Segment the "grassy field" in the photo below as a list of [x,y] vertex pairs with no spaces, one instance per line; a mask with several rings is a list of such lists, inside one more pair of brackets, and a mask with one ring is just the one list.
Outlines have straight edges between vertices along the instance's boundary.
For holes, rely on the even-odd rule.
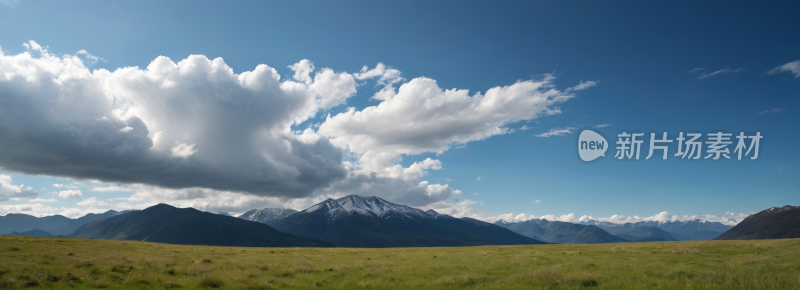
[[800,289],[800,240],[708,241],[576,245],[497,246],[446,248],[400,248],[378,249],[348,248],[249,248],[169,245],[143,242],[0,236],[0,288],[38,287],[43,288],[101,288],[162,289],[166,288],[291,289],[581,289]]

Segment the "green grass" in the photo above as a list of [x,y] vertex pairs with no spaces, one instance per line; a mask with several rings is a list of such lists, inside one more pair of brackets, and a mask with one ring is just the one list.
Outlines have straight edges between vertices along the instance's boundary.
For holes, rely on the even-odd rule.
[[737,241],[707,241],[574,245],[494,246],[447,248],[400,248],[378,249],[348,248],[252,248],[171,245],[129,241],[96,240],[0,236],[0,289],[29,287],[58,288],[200,289],[205,288],[236,289],[572,289],[800,289],[800,239]]

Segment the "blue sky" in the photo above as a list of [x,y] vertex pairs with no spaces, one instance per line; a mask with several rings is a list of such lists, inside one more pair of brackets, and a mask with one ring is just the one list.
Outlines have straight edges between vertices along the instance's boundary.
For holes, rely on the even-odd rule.
[[[406,169],[429,158],[440,161],[441,170],[428,167],[423,176],[405,179],[406,185],[424,181],[449,186],[451,191],[444,201],[424,196],[410,204],[487,218],[509,213],[558,216],[571,213],[599,217],[618,215],[648,217],[667,210],[672,215],[757,212],[769,207],[800,203],[800,151],[796,150],[800,138],[794,132],[800,117],[796,111],[800,92],[800,68],[792,72],[790,64],[800,59],[800,23],[797,3],[695,2],[647,2],[555,1],[499,2],[348,1],[340,2],[306,1],[286,3],[258,2],[153,1],[121,2],[105,1],[57,2],[4,1],[0,6],[0,47],[6,57],[32,51],[21,44],[34,40],[55,55],[75,55],[80,49],[103,59],[94,63],[82,55],[88,69],[145,68],[160,55],[177,62],[197,53],[211,59],[222,58],[235,74],[254,70],[260,63],[276,69],[282,80],[291,80],[295,73],[287,67],[307,58],[318,71],[323,68],[355,75],[365,66],[372,70],[380,62],[401,72],[404,79],[394,85],[395,89],[422,76],[436,81],[440,89],[468,89],[470,95],[522,81],[541,81],[549,75],[555,78],[549,83],[562,92],[583,82],[596,81],[594,86],[573,92],[573,98],[553,105],[561,113],[508,119],[500,126],[515,131],[467,139],[466,143],[448,143],[447,149],[401,154],[398,163]],[[302,199],[283,198],[246,202],[249,198],[208,198],[219,194],[208,190],[201,202],[173,191],[160,193],[165,183],[145,183],[141,189],[104,179],[104,174],[45,176],[21,172],[23,167],[0,163],[13,186],[28,185],[43,199],[57,198],[58,203],[43,203],[46,213],[82,212],[91,207],[76,204],[93,197],[108,204],[92,209],[125,208],[114,206],[121,201],[132,207],[166,201],[213,211],[275,206],[302,207],[323,197],[347,194],[346,185],[336,189],[316,188]],[[576,158],[577,127],[596,126],[612,142],[620,132],[658,133],[667,132],[672,140],[681,132],[762,132],[759,160],[660,160],[616,161],[612,148],[602,160],[587,165]],[[357,82],[357,92],[340,105],[317,110],[312,117],[291,125],[291,130],[303,130],[351,108],[358,112],[382,103],[371,97],[383,88],[375,78]],[[54,184],[70,184],[76,181],[84,197],[76,199],[59,198]],[[33,198],[0,201],[10,213]],[[355,154],[334,141],[352,164],[366,163]],[[119,186],[133,191],[93,192],[92,187]],[[556,129],[570,129],[571,133],[547,137],[535,136]],[[397,192],[389,196],[398,202],[412,200],[393,185]],[[126,198],[139,191],[149,191],[136,200],[107,201],[114,198]],[[254,196],[276,196],[248,189],[235,194]],[[192,187],[192,179],[177,187]],[[196,186],[207,186],[198,178]]]

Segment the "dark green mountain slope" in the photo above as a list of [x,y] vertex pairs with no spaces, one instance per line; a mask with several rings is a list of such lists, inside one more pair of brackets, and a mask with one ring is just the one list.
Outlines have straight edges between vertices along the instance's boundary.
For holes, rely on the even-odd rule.
[[714,239],[715,240],[739,240],[762,239],[775,239],[800,238],[800,206],[787,206],[781,207],[774,207],[750,216],[731,229]]
[[532,244],[542,244],[542,242],[517,234],[507,229],[477,220],[466,218],[461,219],[439,214],[432,210],[426,211],[391,203],[376,197],[363,197],[351,195],[335,200],[329,199],[298,213],[293,214],[271,224],[277,229],[301,236],[329,241],[341,247],[367,247],[371,248],[388,247],[425,247],[448,246],[505,245]]
[[281,232],[265,224],[240,219],[232,217],[203,212],[190,208],[181,209],[164,204],[160,204],[140,211],[131,212],[91,223],[82,226],[66,237],[77,238],[132,240],[176,244],[265,247],[333,247],[333,244],[323,241],[301,237]]

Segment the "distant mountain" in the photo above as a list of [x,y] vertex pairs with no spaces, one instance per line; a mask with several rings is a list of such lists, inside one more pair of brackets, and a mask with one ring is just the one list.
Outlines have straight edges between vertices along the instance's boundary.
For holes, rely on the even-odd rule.
[[132,240],[174,244],[230,246],[266,247],[334,247],[331,243],[284,233],[262,223],[248,221],[237,218],[200,211],[190,208],[181,209],[164,204],[159,204],[143,210],[128,213],[86,224],[65,237],[74,238]]
[[231,216],[229,213],[225,212],[220,212],[217,214],[221,215],[226,216]]
[[632,230],[617,233],[616,236],[629,240],[633,242],[642,242],[665,241],[676,241],[688,239],[688,237],[683,236],[670,233],[655,227],[647,226],[642,226],[638,227],[634,227]]
[[426,211],[392,203],[377,197],[365,197],[350,195],[336,200],[328,199],[307,209],[271,223],[277,229],[300,236],[325,240],[342,247],[365,247],[369,248],[388,247],[421,247],[538,244],[543,242],[520,235],[502,227],[469,218],[456,218],[430,210]]
[[293,214],[299,212],[293,209],[266,208],[262,209],[255,209],[248,211],[243,214],[239,216],[239,218],[251,221],[262,222],[260,223],[270,224],[273,222],[278,221]]
[[764,210],[754,215],[748,217],[731,229],[714,239],[715,240],[739,240],[762,239],[775,239],[800,238],[800,206],[791,206],[787,205],[783,207],[775,207]]
[[685,221],[644,221],[633,223],[627,223],[621,224],[592,220],[581,222],[581,224],[594,225],[602,229],[611,234],[616,235],[643,237],[637,233],[643,230],[647,231],[650,227],[659,229],[668,233],[670,237],[676,240],[709,240],[723,233],[733,227],[717,222],[710,222],[697,219]]
[[585,225],[556,221],[550,221],[542,219],[535,219],[522,222],[512,222],[498,221],[494,225],[502,226],[522,235],[550,243],[571,244],[609,243],[622,242],[628,242],[628,240],[612,235],[593,225]]
[[0,234],[8,234],[12,232],[24,232],[34,230],[41,230],[49,233],[53,235],[61,235],[70,233],[84,224],[120,214],[120,212],[110,210],[101,214],[95,214],[91,213],[76,219],[72,219],[59,215],[43,217],[40,218],[24,214],[8,214],[5,216],[0,216]]
[[53,237],[53,235],[44,231],[40,230],[29,230],[31,231],[26,231],[21,233],[17,232],[13,232],[8,235],[10,236],[22,236],[43,237]]

